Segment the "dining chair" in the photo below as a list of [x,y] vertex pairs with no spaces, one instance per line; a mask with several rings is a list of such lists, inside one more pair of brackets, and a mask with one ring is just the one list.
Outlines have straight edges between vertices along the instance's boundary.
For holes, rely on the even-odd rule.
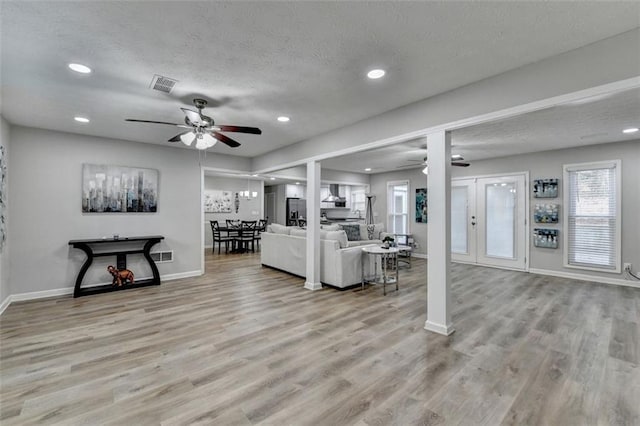
[[219,251],[218,249],[219,255],[221,252],[221,245],[224,241],[225,245],[225,253],[228,253],[229,242],[233,242],[233,238],[226,236],[222,236],[222,235],[218,221],[211,220],[210,223],[212,231],[213,239],[212,249],[212,253],[215,253],[215,245],[217,241]]
[[236,239],[241,247],[242,247],[242,251],[248,251],[248,246],[251,242],[251,251],[255,253],[255,240],[257,225],[257,221],[241,221],[241,225],[238,237]]
[[255,238],[254,238],[258,245],[258,248],[260,251],[261,234],[266,231],[267,221],[268,223],[268,216],[267,218],[259,220],[257,225],[256,230]]

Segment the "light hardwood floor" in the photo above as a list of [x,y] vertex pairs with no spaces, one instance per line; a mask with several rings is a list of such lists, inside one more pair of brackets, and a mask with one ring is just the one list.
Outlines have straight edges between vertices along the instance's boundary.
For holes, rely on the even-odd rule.
[[455,334],[449,338],[423,331],[426,306],[425,261],[416,259],[410,271],[402,269],[400,290],[383,296],[381,287],[343,291],[328,288],[316,293],[303,289],[303,279],[260,266],[259,255],[208,255],[206,276],[169,282],[157,287],[72,299],[67,297],[11,305],[0,318],[1,424],[102,424],[125,425],[163,424],[366,425],[459,424],[640,425],[640,290],[454,264],[453,286]]

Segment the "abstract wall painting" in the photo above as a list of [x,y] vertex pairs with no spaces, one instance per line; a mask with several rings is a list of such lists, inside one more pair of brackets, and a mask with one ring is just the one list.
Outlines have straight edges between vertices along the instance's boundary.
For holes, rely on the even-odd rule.
[[106,165],[83,164],[82,194],[82,213],[152,213],[157,212],[159,170],[153,169]]
[[558,204],[536,204],[534,211],[534,221],[537,223],[558,223],[559,213],[559,209]]
[[534,180],[533,188],[534,198],[556,198],[558,195],[558,178],[552,179],[538,179]]
[[6,239],[6,225],[5,221],[7,208],[6,201],[7,203],[6,194],[6,161],[7,163],[5,147],[0,145],[0,253],[2,253],[3,249]]
[[536,247],[558,249],[558,230],[554,229],[550,229],[534,228],[534,246]]
[[428,223],[427,202],[427,188],[416,188],[416,202],[415,219],[416,223]]
[[215,190],[205,190],[204,193],[205,200],[204,201],[204,209],[205,213],[231,213],[233,205],[233,195],[231,191]]

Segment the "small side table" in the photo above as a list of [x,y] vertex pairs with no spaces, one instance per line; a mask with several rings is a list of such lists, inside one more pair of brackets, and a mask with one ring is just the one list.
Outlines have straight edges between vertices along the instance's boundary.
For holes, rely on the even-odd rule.
[[[397,248],[384,248],[376,246],[368,246],[362,248],[363,254],[361,258],[362,278],[362,289],[364,289],[365,282],[375,283],[379,283],[383,284],[383,294],[386,295],[386,284],[396,283],[396,291],[398,291],[398,284],[399,280],[398,269],[398,253],[401,251]],[[365,278],[365,270],[364,266],[365,262],[365,255],[374,256],[374,267],[375,275],[372,282]],[[382,268],[382,282],[378,281],[377,272],[377,265],[378,257],[379,255]]]
[[399,251],[399,257],[398,261],[401,262],[405,263],[408,267],[410,269],[412,265],[412,253],[413,247],[412,247],[408,245],[398,245],[397,248]]

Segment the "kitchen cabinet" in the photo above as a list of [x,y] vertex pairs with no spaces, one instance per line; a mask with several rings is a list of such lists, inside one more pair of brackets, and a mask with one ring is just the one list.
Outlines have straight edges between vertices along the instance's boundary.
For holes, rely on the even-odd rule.
[[306,186],[302,185],[295,185],[287,184],[286,187],[286,197],[289,198],[305,198],[306,192]]

